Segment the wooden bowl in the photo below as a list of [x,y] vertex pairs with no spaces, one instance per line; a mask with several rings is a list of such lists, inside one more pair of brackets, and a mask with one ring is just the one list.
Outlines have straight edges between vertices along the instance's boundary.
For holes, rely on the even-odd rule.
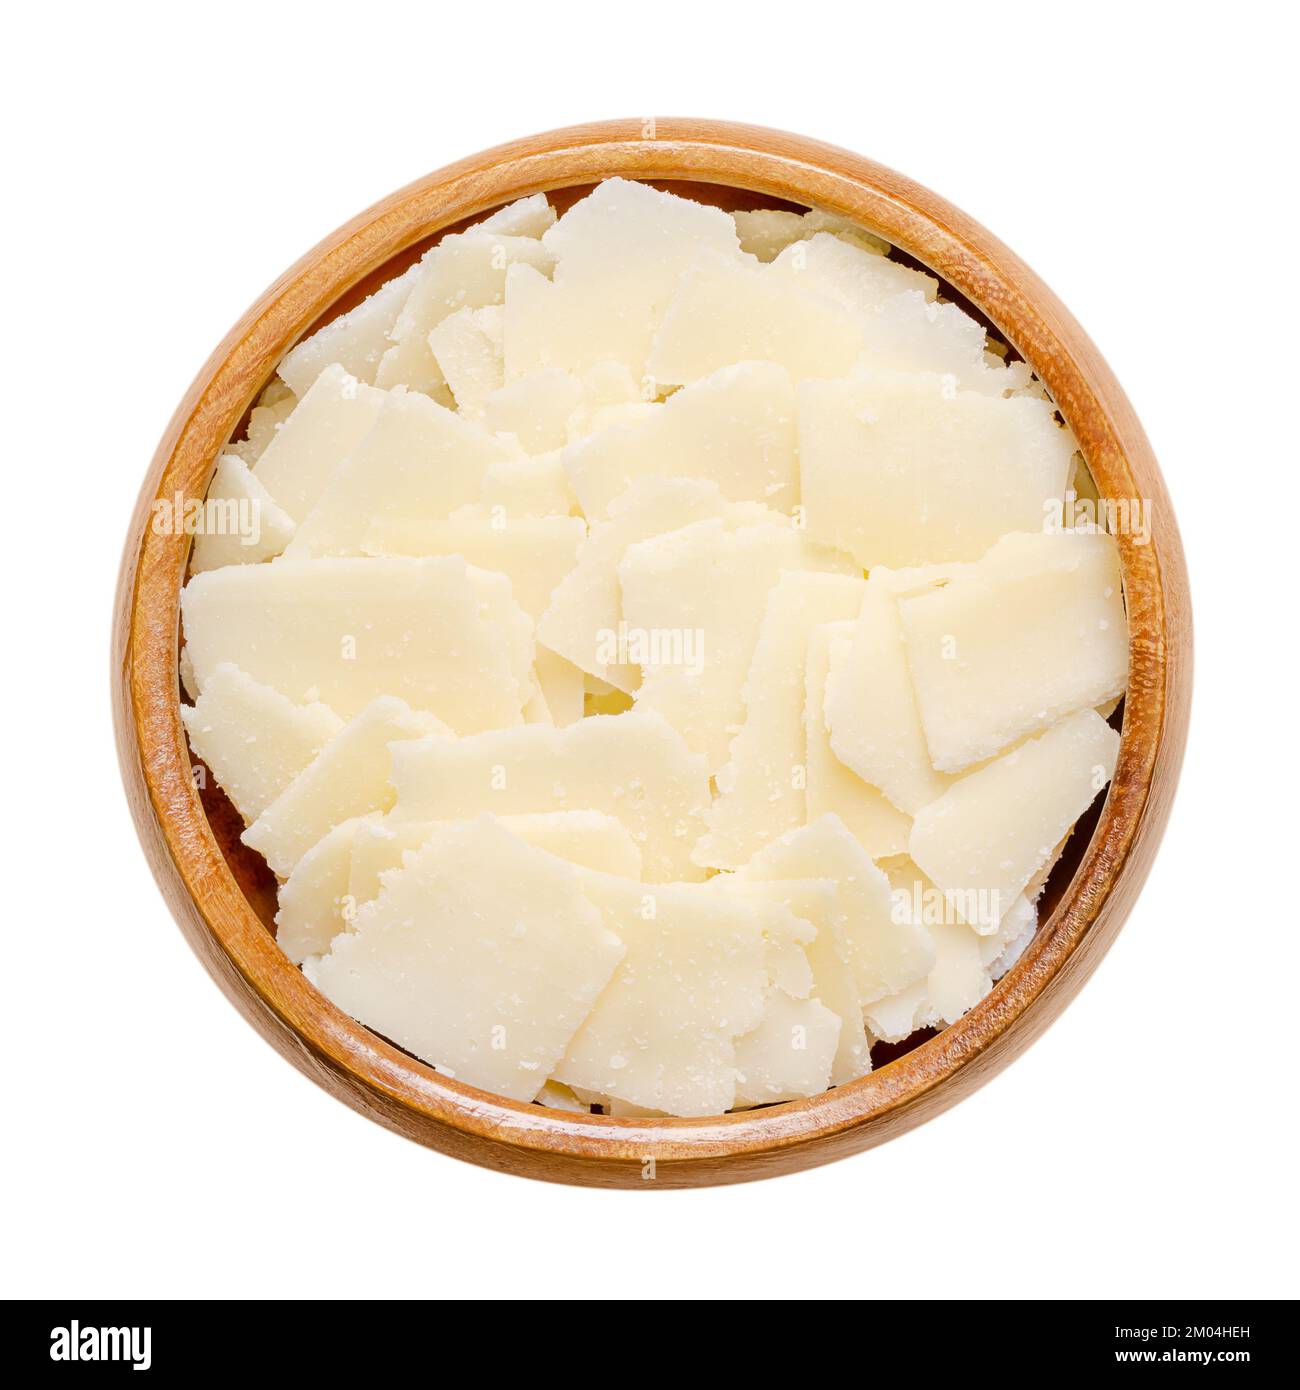
[[[1024,1049],[1079,990],[1117,934],[1147,874],[1169,812],[1185,741],[1191,685],[1191,626],[1185,560],[1169,498],[1146,437],[1119,385],[1085,333],[1041,281],[992,235],[939,197],[878,164],[810,139],[753,127],[700,120],[632,120],[569,128],[502,146],[431,174],[370,208],[307,254],[252,306],[210,358],[173,417],[145,480],[126,546],[117,595],[113,675],[117,740],[129,802],[151,866],[176,919],[211,974],[262,1035],[321,1085],[368,1116],[420,1143],[486,1166],[548,1180],[649,1189],[743,1181],[823,1163],[873,1146],[922,1122],[970,1093]],[[581,188],[611,175],[690,184],[681,190],[724,206],[815,206],[853,218],[934,272],[1032,366],[1074,431],[1102,497],[1151,499],[1152,539],[1118,536],[1131,640],[1131,667],[1116,774],[1091,830],[1082,825],[1046,899],[1050,912],[1025,955],[985,1000],[944,1032],[916,1039],[870,1075],[811,1099],[716,1118],[638,1120],[571,1114],[505,1100],[442,1076],[341,1013],[280,953],[270,928],[275,887],[260,859],[239,845],[239,821],[219,791],[198,792],[178,711],[178,599],[189,561],[188,537],[155,534],[148,524],[155,497],[202,497],[219,454],[290,345],[419,255],[439,235],[505,202],[542,190],[567,204]]]

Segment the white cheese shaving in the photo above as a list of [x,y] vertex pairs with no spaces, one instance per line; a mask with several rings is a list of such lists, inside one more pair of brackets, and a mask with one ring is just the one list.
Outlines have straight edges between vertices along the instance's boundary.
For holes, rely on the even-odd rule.
[[593,525],[572,572],[557,587],[538,625],[537,640],[583,670],[631,693],[640,682],[640,670],[633,664],[620,658],[618,638],[623,615],[619,568],[630,545],[651,537],[677,530],[697,520],[723,515],[729,508],[716,484],[700,480],[647,478],[634,483],[611,507],[608,520]]
[[579,373],[607,360],[622,364],[640,384],[654,333],[680,280],[703,253],[739,258],[739,248],[732,219],[718,210],[623,179],[609,179],[575,205],[544,234],[543,244],[557,259],[552,283],[525,265],[510,270],[505,293],[505,347],[507,380],[553,366]]
[[524,696],[512,665],[512,636],[500,625],[483,620],[481,600],[462,559],[341,559],[228,567],[194,576],[181,595],[182,623],[200,688],[218,664],[231,661],[255,680],[273,687],[297,703],[319,699],[347,719],[379,696],[395,694],[416,709],[429,709],[458,733],[519,723]]
[[761,1024],[769,985],[764,935],[759,917],[748,905],[704,885],[666,884],[653,886],[590,873],[582,875],[583,890],[626,944],[626,956],[553,1073],[559,1081],[673,1115],[719,1115],[733,1105],[736,1091],[735,1040]]
[[876,788],[866,783],[840,761],[832,749],[824,712],[826,682],[837,642],[841,649],[838,660],[844,660],[854,626],[853,621],[842,621],[814,627],[808,639],[807,652],[805,720],[806,746],[805,760],[807,816],[810,822],[832,814],[843,822],[873,858],[883,858],[906,851],[911,819],[894,805]]
[[710,799],[706,767],[664,719],[652,712],[633,711],[623,715],[586,718],[565,728],[530,725],[452,740],[430,739],[395,746],[393,772],[401,818],[427,820],[461,819],[487,812],[498,815],[591,808],[612,815],[625,825],[642,854],[644,878],[654,882],[703,877],[690,860],[690,851],[703,827],[702,814]]
[[253,475],[284,511],[298,523],[309,514],[339,468],[371,430],[386,399],[385,393],[361,382],[336,364],[322,371],[258,457]]
[[943,795],[918,813],[910,833],[910,857],[942,890],[987,892],[1009,909],[1065,833],[1111,780],[1120,737],[1090,708],[1068,716],[1046,732],[1023,743],[1001,757],[957,779]]
[[384,354],[374,377],[377,385],[388,389],[399,385],[436,395],[446,391],[446,385],[429,342],[429,333],[454,311],[501,304],[508,270],[515,263],[549,272],[553,259],[539,240],[479,226],[464,233],[445,237],[417,264],[406,299],[391,331],[392,345]]
[[388,281],[353,309],[336,318],[291,350],[281,362],[277,373],[296,395],[303,396],[324,370],[332,364],[337,364],[361,382],[373,384],[380,360],[391,344],[389,336],[412,288],[417,268],[411,267],[404,273]]
[[255,681],[233,664],[223,663],[214,666],[193,706],[182,706],[180,712],[194,752],[203,760],[246,823],[256,819],[343,728],[343,721],[322,703],[296,704],[274,689]]
[[943,793],[949,780],[934,770],[921,721],[904,644],[898,601],[886,582],[873,575],[864,587],[860,611],[849,642],[832,644],[826,682],[824,713],[833,753],[866,783],[882,791],[898,809],[910,815]]
[[361,554],[370,526],[391,519],[410,521],[447,519],[457,508],[480,501],[488,466],[511,458],[511,449],[474,421],[466,419],[418,393],[400,391],[387,394],[370,432],[353,449],[322,490],[311,512],[304,517],[286,555],[292,559]]
[[707,761],[711,772],[726,764],[732,735],[745,719],[743,692],[769,597],[784,571],[813,571],[844,575],[855,570],[849,558],[808,542],[802,530],[773,522],[731,530],[717,517],[629,546],[619,567],[624,622],[641,645],[642,681],[636,693],[636,707],[658,710]]
[[386,695],[375,700],[352,719],[258,816],[241,837],[245,844],[263,854],[273,871],[286,878],[306,852],[342,821],[393,806],[396,796],[391,781],[391,749],[395,741],[430,736],[449,738],[451,732],[430,714],[410,710],[402,700]]
[[335,826],[300,859],[279,892],[276,941],[292,962],[299,963],[327,952],[334,937],[351,928],[358,902],[350,894],[350,877],[357,834],[378,819],[377,812],[367,816],[349,819]]
[[744,868],[743,877],[758,882],[834,878],[840,894],[835,919],[835,936],[858,985],[859,1001],[864,1005],[902,990],[929,973],[935,954],[923,931],[906,920],[896,920],[889,881],[838,816],[828,815],[769,844]]
[[769,267],[716,256],[702,261],[683,279],[655,337],[647,368],[651,378],[659,384],[686,385],[737,362],[764,361],[781,365],[796,384],[815,377],[841,377],[853,368],[864,342],[861,320],[838,300],[819,293]]
[[1047,505],[1062,499],[1074,449],[1072,438],[1055,423],[1050,404],[1025,398],[1004,399],[959,389],[953,379],[923,373],[875,372],[843,380],[806,382],[799,390],[799,446],[804,505],[810,537],[851,552],[865,568],[976,559],[1006,531],[1041,528]]
[[316,967],[318,986],[338,1007],[457,1080],[518,1100],[532,1100],[541,1090],[625,953],[619,938],[579,888],[577,872],[561,860],[535,849],[486,818],[439,833],[387,880],[379,896],[358,910],[352,931],[338,936]]
[[853,576],[787,571],[770,592],[743,691],[745,720],[730,745],[728,761],[716,774],[718,794],[706,817],[710,828],[694,852],[696,862],[714,867],[736,869],[745,864],[766,842],[807,822],[807,774],[805,718],[807,653],[810,633],[819,625],[852,618],[860,608],[865,582]]
[[202,525],[195,536],[190,566],[193,574],[234,564],[259,563],[279,555],[291,541],[295,530],[293,518],[279,505],[241,458],[227,453],[218,460],[203,506]]
[[1128,677],[1128,640],[1116,543],[1108,534],[1064,533],[1007,534],[969,571],[941,588],[901,600],[901,623],[930,755],[937,768],[955,772],[996,754],[1027,734],[1042,730],[1076,709],[1100,704],[1122,693]]
[[[617,818],[590,809],[501,816],[496,818],[500,825],[525,842],[576,865],[632,879],[641,878],[641,855],[629,832]],[[357,906],[378,895],[384,874],[401,867],[407,854],[418,849],[453,822],[408,821],[390,816],[359,822],[350,844],[350,866],[347,891]]]
[[523,517],[483,516],[478,509],[465,509],[446,520],[421,520],[389,515],[372,524],[362,545],[367,554],[420,556],[458,555],[477,568],[502,573],[510,582],[514,599],[535,622],[546,609],[557,585],[575,566],[579,548],[587,533],[582,519],[568,516]]
[[733,501],[758,500],[778,511],[791,512],[798,500],[794,395],[787,372],[773,363],[746,362],[726,367],[672,395],[664,404],[651,406],[628,422],[613,425],[567,446],[562,460],[584,513],[590,519],[600,518],[635,479],[649,476],[699,478],[716,482],[725,497]]
[[504,368],[502,346],[503,327],[501,306],[491,305],[480,308],[463,308],[440,321],[428,334],[428,345],[455,401],[458,411],[467,418],[482,418],[486,398],[504,384]]

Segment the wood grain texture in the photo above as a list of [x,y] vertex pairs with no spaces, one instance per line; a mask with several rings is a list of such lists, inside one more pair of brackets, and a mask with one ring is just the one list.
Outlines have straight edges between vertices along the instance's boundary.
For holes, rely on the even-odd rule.
[[[1188,585],[1178,527],[1149,443],[1120,386],[1083,330],[1032,271],[992,235],[933,193],[858,155],[782,132],[704,120],[664,119],[650,132],[641,120],[613,121],[534,136],[455,163],[395,193],[327,238],[274,284],[243,317],[204,366],[165,432],[141,492],[121,566],[113,639],[113,690],[118,748],[129,803],[154,874],[177,921],[200,958],[237,1007],[283,1055],[339,1098],[403,1135],[460,1158],[533,1178],[647,1190],[748,1180],[830,1161],[888,1140],[968,1095],[1034,1041],[1079,989],[1116,936],[1146,876],[1168,816],[1183,753],[1190,703],[1192,640]],[[1119,536],[1133,662],[1116,774],[1073,878],[1021,961],[981,1004],[948,1029],[863,1079],[811,1099],[713,1119],[644,1121],[572,1115],[500,1099],[443,1077],[346,1017],[313,989],[283,954],[236,881],[196,790],[178,711],[178,599],[188,563],[189,538],[155,534],[147,523],[155,496],[203,496],[216,458],[292,343],[448,229],[517,196],[571,189],[614,175],[711,186],[747,205],[808,205],[847,215],[921,261],[975,306],[1039,374],[1077,437],[1102,496],[1152,500],[1151,544]]]

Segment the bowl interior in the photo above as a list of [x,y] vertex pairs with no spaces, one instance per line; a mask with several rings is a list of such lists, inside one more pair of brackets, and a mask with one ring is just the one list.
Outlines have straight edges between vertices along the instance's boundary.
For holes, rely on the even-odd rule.
[[[217,845],[238,886],[264,928],[274,937],[277,881],[261,856],[240,842],[244,825],[236,810],[199,759],[189,753],[202,805]],[[305,338],[365,299],[384,282],[401,273],[443,237],[461,230],[494,209],[488,209],[474,218],[451,224],[411,244],[382,264],[339,297],[301,335]],[[1066,895],[1099,821],[1104,798],[1099,798],[1078,822],[1046,884],[1039,905],[1040,931]],[[686,180],[650,180],[653,186],[731,211],[763,208],[805,211],[808,206],[721,183]],[[1012,359],[1021,355],[978,306],[940,276],[940,298],[956,304],[982,324],[993,339],[1005,345]],[[876,1070],[908,1054],[936,1035],[936,1030],[927,1027],[894,1044],[877,1042],[871,1051]],[[547,198],[561,214],[596,185],[586,182],[547,191]],[[901,248],[895,247],[891,257],[935,275],[935,271]],[[241,438],[256,397],[249,400],[231,439]],[[1122,700],[1109,721],[1118,730],[1122,724],[1124,705]]]

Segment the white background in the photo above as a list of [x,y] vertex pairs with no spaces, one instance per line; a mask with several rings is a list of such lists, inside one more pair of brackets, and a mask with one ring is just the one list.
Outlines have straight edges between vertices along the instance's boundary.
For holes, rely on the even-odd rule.
[[[1,329],[9,412],[5,522],[5,854],[3,1292],[14,1295],[606,1297],[1295,1296],[1296,1182],[1296,570],[1294,506],[1297,341],[1294,35],[1280,6],[964,4],[795,6],[550,4],[26,6],[6,19],[6,288]],[[823,1169],[743,1187],[650,1195],[561,1188],[495,1175],[425,1151],[356,1116],[279,1059],[225,1001],[181,940],[146,869],[120,790],[109,721],[108,632],[117,559],[135,494],[167,418],[212,347],[266,284],[325,233],[385,193],[446,162],[518,135],[593,118],[654,115],[714,115],[800,131],[867,154],[940,191],[1019,250],[1076,312],[1125,384],[1161,458],[1188,544],[1199,643],[1192,742],[1166,842],[1130,922],[1086,991],[1024,1058],[950,1113],[882,1149]]]

